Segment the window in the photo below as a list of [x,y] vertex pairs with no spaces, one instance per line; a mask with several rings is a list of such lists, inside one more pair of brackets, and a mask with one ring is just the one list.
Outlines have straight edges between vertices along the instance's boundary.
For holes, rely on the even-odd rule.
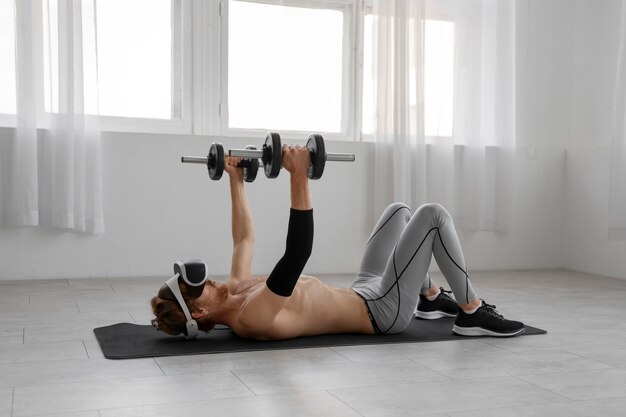
[[180,100],[179,92],[173,90],[173,74],[180,75],[174,71],[174,66],[173,53],[172,2],[168,0],[99,0],[97,4],[97,26],[99,107],[100,115],[157,119],[169,119],[180,117],[177,104]]
[[[99,87],[94,99],[85,101],[86,112],[101,114],[101,127],[106,130],[170,133],[194,133],[227,137],[263,137],[266,130],[277,130],[295,138],[305,138],[309,132],[320,132],[330,139],[354,139],[373,134],[375,127],[373,36],[374,21],[369,0],[223,0],[194,2],[182,0],[83,0],[84,42],[97,44],[97,66],[90,72],[85,68],[84,78],[96,79]],[[460,111],[455,115],[455,79],[460,75],[454,73],[455,41],[463,41],[459,26],[444,14],[425,24],[425,135],[435,137],[452,136],[455,119],[462,120]],[[37,95],[41,112],[59,112],[59,63],[68,62],[59,56],[59,33],[64,27],[58,16],[58,0],[42,0],[43,26],[34,31],[42,36],[37,56],[42,60]],[[0,101],[0,114],[16,114],[14,1],[0,0]],[[84,29],[95,21],[95,32]],[[90,47],[84,46],[85,57]]]
[[344,92],[346,65],[346,33],[344,10],[340,9],[296,7],[240,1],[230,1],[228,13],[228,65],[227,128],[254,129],[270,129],[293,131],[314,131],[342,133],[343,119],[348,117],[343,110],[345,97]]
[[[170,0],[102,0],[95,3],[96,10],[93,9],[94,1],[84,1],[82,5],[83,22],[93,22],[96,15],[96,25],[84,24],[82,29],[84,78],[98,84],[98,91],[85,91],[85,109],[87,113],[129,118],[172,119],[180,116],[175,110],[181,107],[176,105],[181,95],[173,89],[174,75],[181,75],[174,72],[172,16],[173,5]],[[47,0],[43,2],[44,111],[54,113],[59,111],[59,64],[67,61],[60,56],[59,43],[59,26],[64,26],[63,17],[58,15],[58,0]],[[85,82],[86,89],[95,84]],[[94,52],[97,43],[97,61]],[[148,9],[150,18],[145,17]]]
[[16,99],[15,46],[15,38],[14,9],[12,1],[0,1],[0,93],[0,114],[16,114]]
[[[450,21],[426,20],[424,28],[424,117],[424,135],[430,137],[449,137],[453,135],[454,94],[455,23]],[[366,135],[374,134],[375,124],[375,112],[373,45],[373,15],[369,13],[364,16],[363,83],[362,133]],[[410,106],[417,106],[417,99],[415,94],[410,94]]]

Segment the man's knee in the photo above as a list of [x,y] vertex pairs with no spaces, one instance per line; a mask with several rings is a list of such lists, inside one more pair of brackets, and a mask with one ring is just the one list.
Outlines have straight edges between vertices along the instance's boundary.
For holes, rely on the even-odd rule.
[[384,212],[386,214],[392,214],[396,212],[404,209],[411,213],[411,211],[409,207],[404,203],[400,202],[394,202],[396,203],[392,203],[388,206],[387,207]]
[[427,203],[422,205],[416,210],[415,215],[416,216],[437,220],[444,221],[451,218],[450,214],[441,204],[435,203]]

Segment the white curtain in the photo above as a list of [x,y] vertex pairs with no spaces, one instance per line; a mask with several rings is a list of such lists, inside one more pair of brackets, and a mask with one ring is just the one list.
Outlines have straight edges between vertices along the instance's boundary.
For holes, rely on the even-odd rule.
[[[485,230],[505,232],[510,230],[513,204],[512,184],[515,141],[515,6],[513,0],[382,0],[374,2],[374,73],[376,118],[375,197],[378,213],[391,201],[403,201],[415,208],[425,202],[436,202],[445,206],[454,217],[457,227],[466,230]],[[437,118],[447,117],[440,111],[436,98],[428,97],[427,48],[437,48],[437,40],[428,37],[427,25],[433,21],[446,22],[453,35],[453,72],[451,86],[453,105],[452,130],[440,135],[426,135],[426,124],[439,124]]]
[[15,2],[17,103],[17,128],[0,130],[0,175],[0,225],[35,226],[40,225],[96,234],[104,232],[102,200],[102,187],[100,135],[97,113],[97,62],[95,6],[93,2],[77,0],[21,0]]
[[614,100],[614,114],[612,135],[610,177],[609,210],[609,227],[608,236],[609,240],[626,240],[626,1],[622,0],[621,32],[619,47],[617,71]]

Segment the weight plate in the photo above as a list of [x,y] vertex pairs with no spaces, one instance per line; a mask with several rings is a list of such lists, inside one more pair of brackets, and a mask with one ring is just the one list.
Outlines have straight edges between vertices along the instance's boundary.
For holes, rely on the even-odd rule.
[[306,147],[310,151],[311,157],[311,164],[308,171],[308,177],[315,180],[321,178],[325,168],[326,156],[324,140],[322,136],[318,134],[311,134],[308,139]]
[[224,150],[222,144],[213,142],[211,146],[209,153],[207,157],[207,165],[209,176],[212,180],[219,180],[223,174],[224,168]]
[[271,178],[275,178],[279,175],[282,163],[282,148],[280,136],[278,133],[272,132],[267,132],[266,139],[263,148],[263,156],[262,160],[266,177]]
[[[241,161],[247,161],[242,165],[244,165],[243,172],[243,177],[245,182],[253,182],[256,178],[258,171],[259,166],[258,162],[259,161],[255,158],[248,159],[246,158]],[[257,149],[254,145],[247,145],[245,149],[255,150]]]

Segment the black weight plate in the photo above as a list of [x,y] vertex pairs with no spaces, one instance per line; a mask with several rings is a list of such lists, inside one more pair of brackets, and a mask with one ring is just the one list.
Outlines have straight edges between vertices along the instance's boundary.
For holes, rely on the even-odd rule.
[[[243,173],[243,177],[245,182],[253,182],[256,178],[258,171],[259,166],[258,159],[254,158],[244,160],[248,163],[244,164]],[[246,145],[246,149],[256,150],[257,148],[252,145]]]
[[271,178],[275,178],[279,175],[282,163],[282,147],[279,133],[267,132],[264,148],[264,153],[263,164],[266,177]]
[[311,164],[308,171],[308,178],[313,179],[317,179],[321,178],[325,168],[326,156],[324,140],[322,136],[318,134],[311,134],[308,139],[306,147],[310,151],[311,157]]
[[209,151],[207,167],[208,168],[209,176],[212,180],[219,180],[222,176],[224,169],[224,150],[222,144],[213,142],[211,146]]

